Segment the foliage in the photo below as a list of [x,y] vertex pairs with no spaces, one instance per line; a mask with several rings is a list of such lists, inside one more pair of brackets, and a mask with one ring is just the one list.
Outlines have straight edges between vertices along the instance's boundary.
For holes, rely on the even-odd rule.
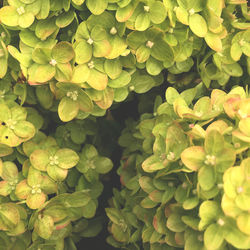
[[[107,242],[117,248],[134,249],[172,249],[176,248],[193,249],[250,249],[249,222],[249,185],[250,99],[248,91],[250,68],[250,41],[249,8],[246,0],[31,0],[2,0],[0,6],[0,249],[76,249],[76,244],[84,237],[95,237],[109,219]],[[122,149],[121,165],[117,171],[122,185],[121,190],[115,189],[105,214],[100,197],[107,183],[112,184],[110,171],[117,160],[117,134],[122,130],[118,142]],[[135,102],[131,112],[137,113],[137,107],[141,117],[118,120],[121,106],[131,100]]]
[[[194,249],[233,249],[249,249],[250,245],[249,230],[249,163],[250,159],[248,133],[250,96],[242,87],[235,87],[228,93],[218,89],[213,89],[210,95],[197,98],[199,86],[178,93],[173,87],[167,88],[165,95],[166,101],[162,102],[160,96],[156,98],[154,106],[150,108],[155,112],[141,114],[140,121],[128,123],[134,129],[129,139],[126,135],[127,129],[123,130],[119,143],[126,148],[118,171],[123,187],[121,191],[114,190],[114,196],[110,202],[111,207],[106,209],[107,215],[110,219],[109,230],[112,235],[107,238],[108,242],[114,246],[129,249],[140,249],[140,239],[144,249],[166,249],[167,246],[175,248]],[[137,147],[133,147],[132,141],[137,140]]]

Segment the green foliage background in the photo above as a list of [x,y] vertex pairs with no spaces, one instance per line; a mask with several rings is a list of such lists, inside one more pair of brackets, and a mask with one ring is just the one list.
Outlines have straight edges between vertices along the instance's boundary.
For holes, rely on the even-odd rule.
[[[109,232],[107,243],[118,249],[184,249],[225,250],[250,248],[250,99],[248,89],[250,81],[250,20],[248,2],[243,0],[51,0],[2,0],[0,6],[0,249],[76,249],[76,245],[84,238],[96,237],[106,225]],[[131,109],[128,119],[124,113],[124,107]]]

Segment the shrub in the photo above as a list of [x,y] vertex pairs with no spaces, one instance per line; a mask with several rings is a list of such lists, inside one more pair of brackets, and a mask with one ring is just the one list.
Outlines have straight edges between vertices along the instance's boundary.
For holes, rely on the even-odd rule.
[[[172,249],[176,248],[193,249],[250,249],[249,181],[250,105],[248,89],[250,69],[250,50],[249,8],[246,0],[162,0],[3,0],[0,4],[0,220],[0,249],[76,249],[77,244],[83,237],[95,237],[107,226],[109,234],[107,242],[115,248],[131,249]],[[116,185],[115,170],[120,176],[121,188]],[[113,188],[113,195],[108,189]]]
[[183,91],[180,95],[174,88],[170,87],[166,91],[166,101],[162,103],[161,98],[157,97],[154,106],[154,112],[142,114],[138,122],[128,121],[131,129],[125,128],[118,142],[125,148],[121,165],[118,171],[123,187],[121,191],[115,190],[111,203],[111,207],[106,209],[107,214],[110,219],[109,230],[113,236],[108,236],[108,242],[118,248],[139,249],[141,239],[144,249],[165,249],[169,246],[188,249],[229,249],[233,246],[237,249],[249,249],[249,227],[248,223],[249,211],[249,198],[248,193],[249,180],[248,171],[250,158],[249,151],[249,108],[250,100],[242,87],[236,87],[227,94],[223,91],[218,89],[212,90],[211,95],[197,98],[197,88],[193,88]]

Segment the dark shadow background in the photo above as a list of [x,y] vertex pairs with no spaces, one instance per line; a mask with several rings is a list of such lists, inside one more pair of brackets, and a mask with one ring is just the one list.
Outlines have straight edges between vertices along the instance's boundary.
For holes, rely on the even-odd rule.
[[[125,120],[130,117],[138,119],[139,115],[137,110],[138,102],[137,98],[132,98],[132,100],[120,104],[116,107],[109,111],[112,118],[112,120],[101,120],[99,124],[100,126],[100,130],[99,132],[100,138],[98,138],[97,144],[99,144],[99,148],[103,148],[104,151],[99,153],[105,155],[111,158],[114,164],[114,166],[111,171],[102,182],[103,182],[104,188],[103,192],[99,199],[99,204],[97,212],[99,214],[105,214],[105,208],[109,206],[108,201],[113,195],[112,189],[116,188],[120,191],[120,178],[116,171],[120,165],[120,161],[122,154],[122,148],[118,144],[118,139],[120,135],[122,130],[125,126]],[[113,247],[106,242],[106,239],[110,234],[107,229],[108,221],[108,217],[107,220],[104,224],[102,231],[96,237],[90,238],[84,238],[79,242],[77,244],[77,249],[80,250],[113,250],[118,249]],[[105,149],[107,150],[105,153]]]

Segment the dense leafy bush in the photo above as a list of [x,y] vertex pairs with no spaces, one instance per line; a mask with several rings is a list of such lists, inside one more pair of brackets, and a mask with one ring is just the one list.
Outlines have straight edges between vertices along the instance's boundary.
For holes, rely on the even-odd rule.
[[[110,234],[106,241],[115,248],[131,249],[206,249],[210,250],[250,249],[250,169],[250,97],[248,92],[250,68],[250,39],[249,8],[246,0],[37,0],[2,0],[0,4],[0,219],[0,249],[76,249],[76,245],[83,237],[96,237],[106,226]],[[105,187],[116,187],[116,170],[120,177],[121,186],[105,193]],[[114,162],[117,168],[112,170]]]
[[125,148],[122,163],[118,170],[123,188],[120,193],[115,190],[111,208],[105,209],[110,220],[109,229],[112,235],[107,240],[116,247],[122,247],[129,243],[129,249],[138,249],[142,238],[144,249],[168,249],[166,244],[173,247],[189,249],[232,249],[231,245],[238,249],[249,249],[249,198],[248,191],[250,183],[249,178],[250,157],[249,150],[249,131],[250,125],[249,114],[250,100],[242,87],[236,87],[227,94],[223,91],[218,89],[213,90],[210,97],[206,96],[197,99],[197,87],[189,89],[179,94],[174,88],[170,87],[166,90],[166,102],[161,103],[161,97],[157,97],[152,112],[142,114],[139,121],[128,121],[128,127],[123,131],[118,143]]

